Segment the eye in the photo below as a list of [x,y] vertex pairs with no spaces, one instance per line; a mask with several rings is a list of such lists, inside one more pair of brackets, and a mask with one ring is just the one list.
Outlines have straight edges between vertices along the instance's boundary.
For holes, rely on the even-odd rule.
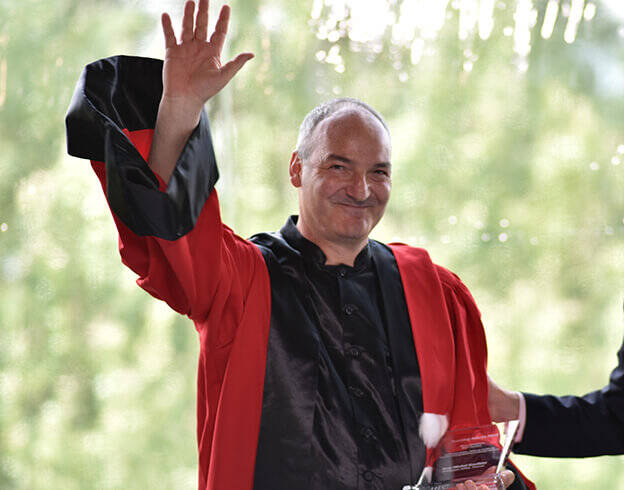
[[385,179],[390,178],[390,172],[386,169],[378,169],[374,170],[373,175],[378,179]]
[[345,169],[345,167],[344,165],[336,164],[332,164],[329,168],[332,170],[340,171]]

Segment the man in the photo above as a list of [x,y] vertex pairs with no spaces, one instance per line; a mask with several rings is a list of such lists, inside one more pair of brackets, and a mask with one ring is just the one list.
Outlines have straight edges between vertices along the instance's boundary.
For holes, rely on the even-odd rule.
[[489,406],[493,419],[500,422],[516,419],[521,419],[521,429],[516,439],[515,452],[528,455],[554,457],[583,457],[624,454],[624,342],[618,353],[618,365],[611,373],[609,382],[605,387],[582,396],[565,396],[539,395],[513,392],[503,389],[490,380]]
[[[194,321],[201,344],[198,380],[199,489],[397,489],[431,472],[433,449],[447,428],[491,423],[487,407],[486,348],[478,311],[467,289],[455,275],[431,262],[426,252],[401,245],[389,247],[367,238],[384,213],[391,187],[390,138],[386,123],[370,106],[352,99],[340,99],[318,107],[305,118],[289,169],[291,182],[299,191],[300,216],[291,218],[278,234],[259,234],[248,241],[237,236],[221,222],[214,184],[218,175],[203,105],[224,86],[253,55],[245,52],[222,66],[219,59],[230,17],[225,6],[207,43],[208,2],[200,0],[195,23],[193,2],[186,3],[179,45],[167,14],[162,19],[167,51],[164,65],[154,60],[120,57],[95,62],[85,69],[67,116],[68,150],[74,155],[90,159],[107,195],[120,236],[121,260],[139,275],[138,285]],[[510,485],[514,474],[504,471],[505,486]],[[517,488],[525,488],[522,478],[516,478]]]

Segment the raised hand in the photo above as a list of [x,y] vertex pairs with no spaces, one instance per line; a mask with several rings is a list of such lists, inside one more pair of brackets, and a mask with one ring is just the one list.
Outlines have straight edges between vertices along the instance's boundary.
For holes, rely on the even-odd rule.
[[163,98],[183,98],[185,105],[194,104],[200,107],[211,97],[221,90],[253,55],[252,53],[241,53],[229,62],[222,64],[221,55],[229,24],[230,8],[226,4],[222,7],[214,31],[207,41],[208,15],[209,0],[199,0],[197,15],[194,20],[195,3],[189,0],[185,5],[180,39],[180,43],[177,42],[170,16],[164,12],[161,20],[165,40],[166,52],[163,75]]
[[221,54],[227,31],[230,13],[228,5],[222,7],[214,32],[207,42],[208,12],[208,0],[199,0],[197,15],[194,20],[195,3],[189,0],[185,5],[180,40],[178,44],[168,13],[164,13],[161,20],[165,39],[166,51],[163,73],[163,93],[160,103],[152,145],[149,158],[149,165],[167,184],[174,169],[178,158],[189,136],[198,123],[203,106],[207,100],[221,90],[254,54],[244,52],[225,64],[221,64]]

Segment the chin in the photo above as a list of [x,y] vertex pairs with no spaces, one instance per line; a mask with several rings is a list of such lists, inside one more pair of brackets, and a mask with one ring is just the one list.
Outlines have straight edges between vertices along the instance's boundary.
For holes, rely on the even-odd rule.
[[348,241],[358,241],[362,240],[367,239],[372,229],[373,228],[365,225],[359,224],[357,225],[346,225],[337,230],[336,229],[336,234],[342,239]]

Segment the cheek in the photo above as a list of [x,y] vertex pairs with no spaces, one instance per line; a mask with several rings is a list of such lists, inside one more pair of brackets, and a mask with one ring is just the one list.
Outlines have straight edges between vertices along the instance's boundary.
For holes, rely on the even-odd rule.
[[319,181],[313,181],[315,182],[310,182],[304,187],[302,196],[306,203],[306,207],[315,212],[324,214],[329,212],[330,203],[333,197],[337,193],[330,186]]
[[391,185],[390,183],[379,183],[375,188],[375,193],[379,202],[385,205],[388,201],[390,197]]
[[312,191],[317,199],[327,199],[337,195],[340,193],[344,186],[339,182],[334,179],[318,179],[314,184]]

